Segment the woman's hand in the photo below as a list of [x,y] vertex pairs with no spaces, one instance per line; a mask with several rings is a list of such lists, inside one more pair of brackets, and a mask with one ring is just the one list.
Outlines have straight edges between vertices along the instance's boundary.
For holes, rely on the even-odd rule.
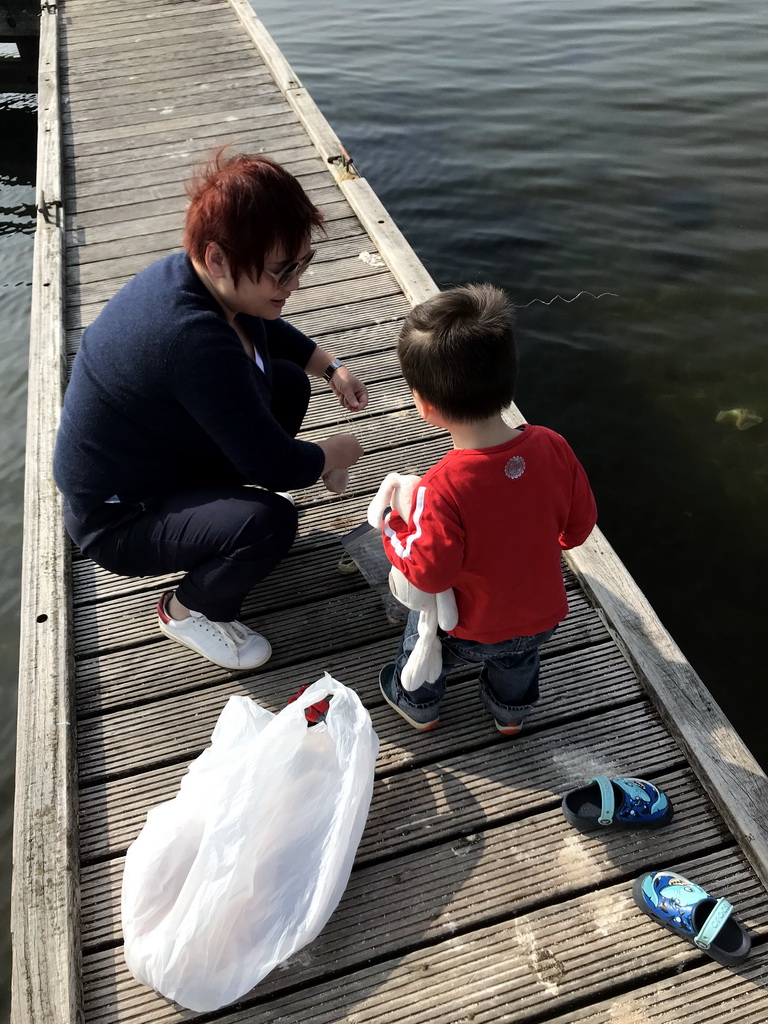
[[326,476],[333,470],[347,469],[356,463],[363,453],[363,449],[357,438],[349,434],[338,434],[318,442],[318,446],[323,450],[325,457],[325,462],[322,475]]
[[361,411],[367,407],[369,397],[366,386],[352,373],[346,367],[341,366],[334,373],[329,382],[331,388],[337,396],[342,407],[352,412]]
[[322,481],[327,490],[336,494],[343,494],[348,486],[349,478],[349,469],[335,469],[330,471],[322,476]]

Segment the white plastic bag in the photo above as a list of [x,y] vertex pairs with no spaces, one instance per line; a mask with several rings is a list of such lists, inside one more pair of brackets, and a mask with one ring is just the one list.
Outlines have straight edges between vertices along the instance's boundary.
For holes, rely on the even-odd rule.
[[[135,978],[185,1007],[197,1011],[214,1010],[243,996],[278,964],[318,936],[339,901],[346,886],[370,805],[378,741],[368,714],[354,692],[326,674],[276,716],[246,697],[231,696],[212,733],[211,745],[191,765],[175,798],[149,811],[143,830],[127,851],[122,892],[122,920],[127,964]],[[325,721],[309,728],[303,710],[328,695],[332,697]]]

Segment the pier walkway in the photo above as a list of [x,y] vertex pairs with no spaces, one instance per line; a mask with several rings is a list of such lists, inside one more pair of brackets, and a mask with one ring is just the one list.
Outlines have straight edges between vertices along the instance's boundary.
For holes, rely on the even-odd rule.
[[[196,1018],[131,979],[123,959],[118,903],[124,855],[151,808],[175,793],[186,767],[203,749],[229,694],[247,694],[274,711],[326,669],[359,692],[382,742],[370,815],[346,895],[319,939],[272,974],[240,1003],[199,1019],[236,1024],[490,1024],[496,1022],[611,1024],[764,1024],[768,1019],[768,785],[763,775],[599,532],[566,560],[571,613],[544,653],[541,704],[520,739],[502,739],[481,711],[472,675],[456,677],[436,732],[418,735],[384,706],[377,687],[377,668],[391,656],[398,635],[360,575],[339,574],[340,537],[363,521],[366,505],[387,470],[423,471],[446,451],[446,438],[418,418],[398,371],[393,344],[407,309],[436,290],[422,266],[245,0],[65,0],[42,6],[37,240],[32,318],[13,908],[13,1024],[152,1024]],[[372,403],[353,425],[366,451],[342,499],[316,486],[298,494],[301,532],[292,554],[247,603],[244,618],[270,637],[275,655],[262,672],[232,675],[167,642],[156,629],[155,598],[174,579],[119,579],[70,551],[50,473],[53,439],[68,367],[83,330],[113,293],[139,269],[179,246],[186,179],[193,163],[226,142],[238,151],[267,152],[295,173],[327,218],[328,233],[286,315],[369,382]],[[754,953],[740,969],[725,969],[640,915],[631,900],[631,882],[644,870],[670,867],[731,899],[755,938]],[[591,839],[569,828],[559,811],[562,793],[599,773],[643,775],[667,789],[676,804],[675,823],[657,833],[607,832]],[[338,405],[325,387],[317,387],[303,437],[318,438],[340,427]]]

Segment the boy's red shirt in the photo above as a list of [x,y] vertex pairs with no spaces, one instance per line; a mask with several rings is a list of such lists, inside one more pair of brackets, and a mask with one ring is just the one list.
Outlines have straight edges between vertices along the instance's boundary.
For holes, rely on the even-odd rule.
[[460,620],[451,635],[488,644],[549,630],[564,618],[568,609],[560,562],[562,549],[578,546],[587,538],[596,523],[596,505],[586,474],[567,442],[555,432],[542,426],[529,425],[508,443],[490,448],[453,450],[425,474],[414,496],[409,526],[394,510],[385,515],[382,540],[389,559],[415,587],[430,594],[453,588]]

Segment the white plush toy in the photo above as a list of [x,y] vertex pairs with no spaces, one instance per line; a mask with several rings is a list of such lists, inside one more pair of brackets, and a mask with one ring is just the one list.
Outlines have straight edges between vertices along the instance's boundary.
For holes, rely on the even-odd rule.
[[[424,593],[411,585],[401,571],[393,566],[389,575],[389,587],[396,598],[409,609],[419,611],[418,640],[401,674],[401,682],[405,690],[412,691],[427,682],[434,682],[440,674],[442,667],[442,647],[437,635],[438,624],[444,630],[454,629],[458,621],[458,614],[453,591],[449,589],[436,595]],[[372,527],[380,530],[385,510],[389,507],[395,509],[406,522],[410,521],[413,497],[420,482],[420,476],[390,473],[383,481],[368,509],[367,520]]]

